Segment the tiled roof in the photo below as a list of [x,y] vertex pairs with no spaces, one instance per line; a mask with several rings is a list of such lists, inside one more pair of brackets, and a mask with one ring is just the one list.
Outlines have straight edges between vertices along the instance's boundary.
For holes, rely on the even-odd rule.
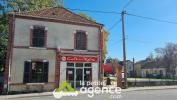
[[93,21],[87,19],[83,17],[68,10],[62,7],[51,7],[53,8],[48,8],[40,10],[33,11],[29,12],[18,12],[14,15],[21,16],[33,17],[42,18],[51,19],[60,20],[68,22],[73,22],[78,23],[91,25],[102,26],[102,24],[97,23]]

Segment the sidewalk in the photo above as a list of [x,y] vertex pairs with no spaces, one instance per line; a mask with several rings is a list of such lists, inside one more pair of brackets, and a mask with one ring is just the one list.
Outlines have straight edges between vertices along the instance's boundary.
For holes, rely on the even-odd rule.
[[[34,93],[24,94],[10,95],[4,95],[0,96],[0,100],[5,100],[15,98],[22,98],[33,97],[48,96],[52,96],[52,92],[45,92],[41,93]],[[125,92],[137,91],[150,90],[156,90],[171,89],[177,89],[177,85],[173,86],[159,86],[145,87],[133,87],[126,89],[122,89],[123,94]]]
[[10,95],[4,95],[0,96],[0,100],[3,100],[17,98],[21,98],[34,97],[47,96],[52,96],[52,92],[45,92],[41,93],[34,93],[24,94]]
[[157,90],[170,89],[177,89],[177,85],[173,85],[175,86],[152,86],[146,87],[148,86],[144,87],[131,87],[127,89],[122,89],[122,92],[128,92],[133,91],[137,91],[150,90]]

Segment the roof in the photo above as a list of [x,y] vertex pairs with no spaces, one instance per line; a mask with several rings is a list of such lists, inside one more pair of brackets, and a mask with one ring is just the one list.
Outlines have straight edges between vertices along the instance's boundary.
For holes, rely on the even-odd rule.
[[103,26],[103,24],[100,24],[93,21],[89,20],[86,18],[72,12],[62,7],[53,7],[51,8],[52,7],[44,9],[28,12],[18,12],[14,15],[19,16],[30,17],[39,18],[52,19],[61,21],[72,22],[83,24],[90,25],[99,26]]
[[167,68],[164,66],[150,66],[146,67],[148,66],[144,67],[144,66],[140,69],[160,69],[158,68],[162,69],[160,68]]
[[160,64],[157,64],[156,62],[150,61],[152,62],[147,62],[141,65],[143,66],[140,68],[145,69],[152,69],[157,68],[155,69],[162,68],[166,68],[166,67]]

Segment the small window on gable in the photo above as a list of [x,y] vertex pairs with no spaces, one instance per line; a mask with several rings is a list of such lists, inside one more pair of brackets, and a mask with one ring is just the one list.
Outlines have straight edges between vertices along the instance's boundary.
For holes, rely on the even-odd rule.
[[75,35],[75,49],[78,50],[86,50],[87,48],[87,37],[86,32],[82,31],[77,31]]
[[45,47],[45,41],[46,43],[45,38],[45,27],[43,26],[34,26],[32,32],[32,47]]

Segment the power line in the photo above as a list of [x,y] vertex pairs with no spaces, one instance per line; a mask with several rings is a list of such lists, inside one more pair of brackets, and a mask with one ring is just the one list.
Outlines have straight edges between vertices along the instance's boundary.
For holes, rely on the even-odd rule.
[[128,3],[127,3],[124,5],[122,10],[123,10],[129,6],[132,2],[134,0],[129,0]]
[[130,41],[139,43],[147,45],[148,44],[160,44],[164,42],[154,41],[147,41],[135,39],[127,39]]
[[113,24],[108,30],[109,32],[111,30],[117,25],[121,22],[121,18]]
[[[78,11],[92,12],[93,14],[93,12],[96,13],[102,13],[115,14],[121,14],[119,12],[113,11],[104,11],[98,10],[84,9],[75,8],[71,8],[63,7],[69,10]],[[41,5],[37,5],[39,6],[51,7],[53,6]],[[32,5],[36,5],[37,4],[30,4]]]
[[140,18],[149,20],[153,20],[154,21],[167,23],[172,24],[177,24],[177,22],[176,22],[165,20],[154,18],[142,16],[134,14],[126,13],[124,14],[128,15]]
[[123,40],[121,39],[119,40],[114,42],[110,44],[112,46],[108,48],[112,49],[114,46],[117,46],[115,45],[119,43]]
[[[112,30],[114,27],[115,29],[115,25],[116,26],[121,22],[121,18],[113,24],[108,30],[108,32]],[[110,35],[112,34],[109,34],[108,41],[110,39]]]
[[90,12],[98,13],[102,13],[115,14],[121,14],[119,12],[111,11],[106,11],[94,10],[82,9],[77,9],[69,8],[65,8],[67,9],[75,11],[73,10],[77,11],[81,11]]

